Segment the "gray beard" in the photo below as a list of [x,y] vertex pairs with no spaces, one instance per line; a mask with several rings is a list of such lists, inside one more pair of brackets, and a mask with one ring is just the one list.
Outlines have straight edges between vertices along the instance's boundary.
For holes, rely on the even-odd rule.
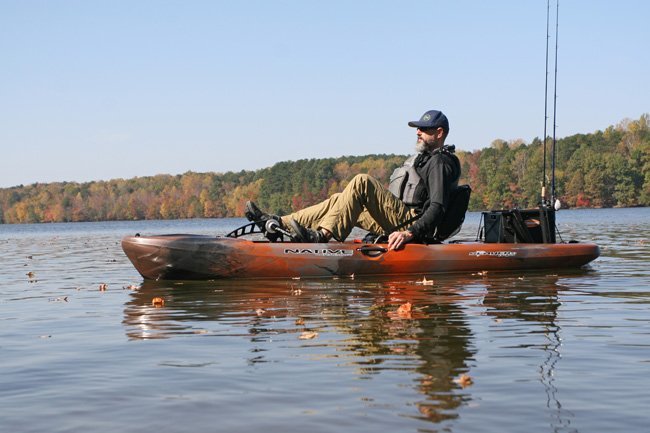
[[433,151],[444,144],[436,145],[436,143],[427,143],[423,141],[422,142],[416,141],[416,145],[415,148],[416,152],[420,153],[426,151],[432,152]]
[[428,148],[425,142],[423,142],[417,141],[416,144],[415,148],[416,152],[420,153],[425,151],[429,149]]

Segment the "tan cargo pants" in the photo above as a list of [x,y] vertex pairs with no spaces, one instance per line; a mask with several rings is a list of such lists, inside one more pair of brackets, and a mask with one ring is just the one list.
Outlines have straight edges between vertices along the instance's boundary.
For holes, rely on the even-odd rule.
[[[360,174],[355,176],[341,193],[334,194],[328,199],[320,203],[281,217],[286,227],[292,218],[302,225],[314,229],[322,228],[331,232],[334,238],[339,241],[344,241],[355,226],[379,234],[388,234],[393,231],[394,227],[416,216],[416,211],[408,207],[372,177],[366,174]],[[411,223],[402,229],[406,229]]]

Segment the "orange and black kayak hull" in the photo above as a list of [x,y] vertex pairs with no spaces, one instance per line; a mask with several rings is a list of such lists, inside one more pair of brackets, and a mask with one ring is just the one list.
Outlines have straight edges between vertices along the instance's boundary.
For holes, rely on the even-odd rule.
[[558,243],[552,244],[464,242],[432,245],[408,244],[399,251],[387,251],[384,245],[353,242],[316,244],[253,241],[246,239],[179,234],[175,235],[143,236],[129,236],[122,239],[122,248],[139,273],[146,279],[158,280],[181,279],[205,280],[228,278],[302,278],[397,275],[423,275],[436,273],[573,268],[581,267],[597,258],[600,253],[598,246],[590,243]]

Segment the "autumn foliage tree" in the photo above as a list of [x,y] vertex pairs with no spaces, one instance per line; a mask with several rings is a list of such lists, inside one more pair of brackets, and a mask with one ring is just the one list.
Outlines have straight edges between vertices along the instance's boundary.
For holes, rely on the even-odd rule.
[[[387,185],[391,172],[404,161],[407,155],[369,155],[279,162],[271,167],[259,170],[221,173],[200,173],[190,172],[180,175],[162,175],[82,183],[64,182],[31,185],[0,189],[0,223],[68,222],[85,221],[241,217],[246,200],[255,200],[262,207],[274,213],[285,214],[320,201],[343,189],[356,173],[369,173]],[[625,120],[614,126],[589,134],[578,134],[558,140],[556,147],[556,191],[566,207],[650,206],[650,115],[644,114],[637,120]],[[461,182],[471,184],[473,191],[470,203],[470,210],[536,206],[540,199],[541,183],[546,173],[546,183],[550,186],[550,141],[536,138],[529,145],[522,140],[494,140],[490,146],[473,152],[457,151],[462,168]],[[545,153],[547,170],[543,170]]]

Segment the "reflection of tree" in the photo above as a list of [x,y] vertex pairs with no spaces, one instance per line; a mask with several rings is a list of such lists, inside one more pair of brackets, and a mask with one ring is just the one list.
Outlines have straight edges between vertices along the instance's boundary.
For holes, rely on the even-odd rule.
[[[460,387],[453,380],[467,369],[466,362],[472,355],[468,349],[470,331],[464,322],[463,312],[459,303],[463,298],[454,289],[436,288],[409,281],[395,283],[345,280],[327,282],[279,281],[249,282],[188,282],[176,287],[171,283],[147,281],[138,291],[134,291],[125,307],[123,323],[130,338],[164,338],[204,332],[218,335],[221,328],[230,327],[228,335],[233,336],[232,328],[243,329],[238,335],[247,337],[253,345],[248,363],[265,362],[265,348],[258,344],[273,335],[293,333],[299,335],[301,331],[334,329],[343,339],[332,342],[331,347],[349,365],[355,365],[359,376],[369,378],[386,370],[418,372],[416,390],[425,396],[424,401],[416,404],[425,419],[438,421],[455,417],[463,397],[454,392]],[[397,307],[407,302],[413,305],[413,311],[405,316],[396,316]],[[162,297],[166,300],[164,308],[156,308],[150,304],[153,297]]]
[[[364,374],[373,374],[389,368],[414,370],[419,373],[416,386],[419,392],[425,396],[425,400],[416,404],[423,418],[436,422],[457,417],[456,408],[462,404],[462,396],[452,391],[459,386],[453,381],[458,374],[467,371],[467,360],[473,355],[468,348],[471,332],[465,321],[461,305],[462,297],[453,289],[426,287],[421,282],[405,281],[388,284],[384,290],[375,294],[370,312],[363,326],[349,327],[348,332],[355,337],[348,342],[347,349],[358,355],[362,361],[360,371]],[[401,316],[394,312],[404,303],[412,304],[412,312]],[[396,354],[400,357],[394,366],[386,365]]]
[[[271,339],[296,338],[304,331],[332,332],[336,338],[316,340],[318,345],[330,350],[326,356],[341,358],[346,366],[354,366],[360,378],[370,379],[389,370],[413,373],[414,389],[423,397],[415,403],[421,418],[436,423],[458,417],[460,407],[471,399],[471,388],[464,390],[456,380],[462,374],[467,373],[479,344],[472,344],[472,332],[466,311],[472,306],[498,321],[515,321],[526,324],[524,336],[528,344],[542,328],[545,342],[533,348],[544,352],[545,358],[539,368],[539,377],[547,396],[547,406],[554,416],[553,425],[566,429],[572,416],[560,406],[554,379],[554,371],[560,359],[560,327],[555,323],[559,306],[557,276],[529,274],[524,280],[507,273],[501,276],[439,276],[431,286],[418,281],[358,280],[221,282],[186,282],[179,286],[169,282],[147,282],[133,293],[125,306],[123,323],[129,338],[168,338],[190,334],[205,334],[244,338],[252,344],[248,363],[253,364],[267,362],[274,348],[264,343]],[[153,308],[150,300],[156,296],[165,298],[165,308]],[[405,315],[396,314],[399,305],[412,304],[412,311]]]

